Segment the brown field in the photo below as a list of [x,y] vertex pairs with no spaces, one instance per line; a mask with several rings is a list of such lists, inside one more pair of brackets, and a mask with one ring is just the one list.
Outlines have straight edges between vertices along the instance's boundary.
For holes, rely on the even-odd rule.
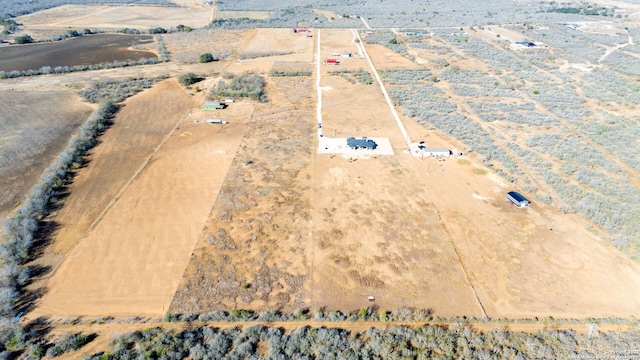
[[[190,253],[193,242],[202,227],[221,176],[213,167],[222,167],[232,159],[237,142],[232,141],[244,130],[240,124],[223,128],[191,122],[190,113],[194,103],[172,79],[126,102],[124,110],[118,115],[114,128],[103,141],[105,145],[97,148],[84,177],[78,179],[64,209],[55,219],[61,226],[51,253],[63,253],[74,245],[69,255],[48,282],[48,289],[39,311],[52,314],[97,315],[108,313],[124,315],[160,315],[166,310]],[[77,219],[79,209],[85,217]]]
[[140,44],[153,43],[153,37],[148,35],[139,35],[97,34],[74,38],[52,43],[29,44],[4,48],[0,55],[0,71],[8,72],[15,70],[21,71],[30,69],[37,70],[44,66],[56,67],[61,66],[88,65],[117,61],[136,60],[143,58],[157,58],[154,52],[133,50],[130,48]]
[[[526,209],[511,207],[503,197],[511,186],[482,165],[473,155],[443,160],[413,157],[403,152],[406,146],[378,85],[351,84],[329,70],[371,70],[364,58],[343,58],[341,66],[320,66],[326,136],[379,136],[389,138],[396,155],[354,158],[316,154],[316,77],[267,78],[268,103],[236,102],[225,110],[207,114],[193,108],[206,94],[191,98],[172,79],[130,99],[79,175],[63,208],[53,219],[59,227],[41,261],[56,270],[46,284],[46,293],[28,318],[38,315],[133,316],[159,316],[166,312],[195,313],[239,308],[292,310],[305,307],[350,310],[371,305],[366,296],[375,295],[375,304],[386,310],[407,306],[430,309],[438,316],[541,317],[636,316],[640,307],[640,266],[586,230],[586,221],[540,203]],[[235,37],[242,42],[231,50],[236,54],[293,50],[291,55],[280,55],[228,64],[227,71],[268,71],[275,60],[278,66],[312,64],[317,32],[311,39],[283,30],[257,29]],[[357,51],[351,31],[322,29],[321,60],[336,51]],[[416,64],[378,45],[365,45],[377,69],[420,69]],[[465,148],[449,137],[402,117],[412,139],[437,146]],[[210,116],[232,121],[223,127],[211,126],[201,122]],[[180,65],[179,70],[204,69],[201,65]],[[175,38],[172,47],[179,48],[181,39]]]
[[158,27],[174,27],[181,24],[193,27],[203,27],[211,21],[212,7],[195,6],[189,7],[132,6],[73,5],[65,5],[18,17],[16,20],[28,27],[34,29],[65,29],[70,28],[81,29],[88,28],[92,29],[113,28],[120,29],[125,27],[143,29]]
[[[249,32],[250,39],[240,54],[264,54],[256,59],[249,59],[244,61],[248,62],[275,61],[302,62],[313,62],[314,42],[313,38],[308,38],[303,34],[297,34],[291,33],[290,29],[258,29]],[[273,55],[271,54],[286,53],[283,55]]]
[[32,186],[37,182],[40,175],[64,148],[68,140],[77,129],[91,114],[93,107],[85,103],[76,95],[68,91],[12,91],[2,90],[0,94],[0,159],[0,218],[4,218],[22,199]]
[[196,30],[189,32],[177,32],[163,35],[163,40],[171,56],[171,60],[183,63],[198,63],[200,54],[209,52],[217,56],[228,56],[233,59],[237,57],[238,47],[245,41],[244,39],[253,31],[249,30],[226,31],[208,29],[204,30]]

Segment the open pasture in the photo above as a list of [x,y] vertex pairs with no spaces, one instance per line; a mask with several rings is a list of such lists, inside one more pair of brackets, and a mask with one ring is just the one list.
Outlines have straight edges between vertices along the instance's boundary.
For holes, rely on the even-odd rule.
[[17,21],[30,28],[37,29],[46,29],[50,30],[74,28],[80,30],[86,28],[94,29],[111,28],[119,29],[128,28],[147,29],[157,27],[171,28],[181,24],[195,28],[207,25],[211,19],[214,8],[210,6],[170,7],[158,6],[135,6],[131,5],[123,6],[82,5],[66,5],[18,17]]
[[153,36],[144,35],[96,34],[74,38],[52,43],[45,43],[10,46],[2,49],[0,53],[0,71],[8,72],[12,71],[37,70],[43,67],[59,67],[79,65],[89,65],[115,61],[136,60],[143,58],[156,58],[157,54],[147,51],[141,51],[130,49],[138,44],[153,43]]
[[8,214],[10,210],[20,202],[23,197],[36,182],[43,171],[66,145],[67,141],[92,112],[92,106],[82,102],[79,96],[67,91],[11,91],[5,90],[0,92],[0,152],[0,219]]

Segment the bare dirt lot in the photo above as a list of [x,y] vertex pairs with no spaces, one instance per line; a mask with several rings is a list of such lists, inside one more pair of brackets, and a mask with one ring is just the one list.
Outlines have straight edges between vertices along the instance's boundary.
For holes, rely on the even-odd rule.
[[36,182],[41,173],[55,158],[65,146],[68,140],[77,129],[91,114],[93,107],[81,101],[80,97],[68,91],[15,91],[5,90],[0,92],[0,164],[0,218],[4,217],[9,211],[21,201],[23,197]]

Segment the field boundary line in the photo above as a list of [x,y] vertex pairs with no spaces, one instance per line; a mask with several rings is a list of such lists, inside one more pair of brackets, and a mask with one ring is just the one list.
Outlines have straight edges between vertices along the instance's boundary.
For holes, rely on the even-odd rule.
[[86,237],[88,233],[90,233],[122,195],[130,185],[140,174],[147,166],[151,160],[158,152],[166,142],[171,135],[177,130],[182,121],[190,114],[186,114],[179,118],[179,119],[171,130],[162,140],[155,148],[151,154],[146,157],[142,164],[109,202],[96,218],[85,232],[82,238]]

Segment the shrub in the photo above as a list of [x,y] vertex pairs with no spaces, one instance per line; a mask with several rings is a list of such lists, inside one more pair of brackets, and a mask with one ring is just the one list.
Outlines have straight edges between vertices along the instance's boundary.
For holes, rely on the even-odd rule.
[[47,349],[46,354],[47,357],[56,357],[68,352],[71,352],[79,349],[90,341],[90,337],[87,336],[81,333],[77,333],[73,334],[69,334],[57,339],[53,346]]
[[199,77],[194,73],[190,72],[179,76],[178,80],[181,85],[187,86],[191,85],[203,80],[203,79]]
[[167,30],[161,27],[155,27],[157,28],[153,28],[149,29],[149,34],[163,34],[167,33]]
[[191,32],[192,30],[192,28],[191,27],[180,24],[176,27],[177,32],[178,31],[183,32]]
[[211,53],[204,53],[200,55],[199,60],[200,63],[207,63],[215,61],[217,61]]
[[19,36],[14,39],[14,42],[17,44],[24,44],[33,43],[34,41],[34,40],[29,34],[25,35]]

